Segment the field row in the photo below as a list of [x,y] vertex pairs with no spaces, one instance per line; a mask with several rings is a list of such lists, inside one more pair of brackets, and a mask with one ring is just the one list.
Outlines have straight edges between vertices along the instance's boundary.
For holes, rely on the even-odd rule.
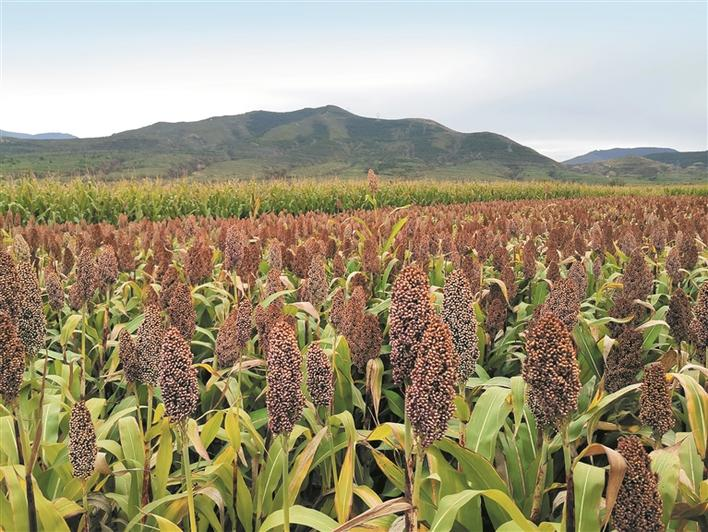
[[371,184],[361,181],[336,180],[258,181],[220,181],[216,182],[139,180],[110,182],[74,180],[70,181],[42,180],[5,180],[0,183],[0,213],[13,212],[24,221],[32,219],[42,223],[76,221],[117,223],[122,216],[132,221],[145,219],[158,220],[191,215],[213,217],[247,217],[269,212],[295,214],[313,211],[332,213],[378,207],[464,203],[478,201],[534,199],[565,199],[569,198],[636,195],[691,195],[708,196],[708,185],[620,187],[616,186],[542,182],[518,182],[412,181],[389,181]]

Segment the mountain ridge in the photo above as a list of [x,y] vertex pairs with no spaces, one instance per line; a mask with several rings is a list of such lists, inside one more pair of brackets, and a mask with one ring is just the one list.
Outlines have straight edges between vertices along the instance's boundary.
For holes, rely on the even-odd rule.
[[41,142],[4,139],[0,144],[0,156],[11,171],[41,171],[44,162],[53,161],[56,171],[74,173],[90,170],[101,174],[118,175],[127,173],[173,177],[201,172],[212,165],[221,172],[238,176],[252,175],[258,177],[299,175],[359,174],[371,166],[383,175],[400,176],[422,175],[435,169],[457,167],[461,172],[468,166],[471,173],[482,170],[494,177],[525,178],[525,174],[539,171],[545,176],[561,167],[557,162],[505,136],[490,132],[461,133],[429,119],[386,119],[362,117],[334,105],[284,112],[252,111],[238,115],[224,115],[191,122],[161,122],[103,137]]
[[77,139],[78,137],[70,134],[58,132],[47,132],[36,134],[30,134],[8,131],[0,129],[0,138],[5,137],[14,138],[22,140],[62,140]]
[[571,166],[605,161],[633,156],[636,157],[642,157],[659,153],[675,153],[679,151],[672,148],[652,147],[635,147],[633,148],[615,148],[598,150],[594,150],[567,160],[563,161],[563,164]]

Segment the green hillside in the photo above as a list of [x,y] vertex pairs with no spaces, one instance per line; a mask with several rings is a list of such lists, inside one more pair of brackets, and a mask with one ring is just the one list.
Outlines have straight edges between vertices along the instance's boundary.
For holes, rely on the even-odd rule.
[[658,153],[645,156],[652,160],[685,168],[694,166],[697,167],[708,168],[708,151],[697,151],[693,152],[685,152],[663,153]]
[[687,162],[695,159],[694,154],[703,153],[705,158],[706,152],[676,152],[653,154],[642,157],[633,156],[571,166],[573,170],[592,176],[601,176],[614,181],[629,182],[644,182],[648,181],[669,182],[708,182],[708,173],[705,165]]
[[102,138],[48,141],[41,142],[4,138],[0,144],[0,165],[5,175],[76,175],[89,174],[107,177],[146,176],[250,177],[319,176],[360,176],[371,166],[382,175],[413,177],[441,173],[449,177],[462,177],[527,179],[559,176],[566,171],[552,160],[503,136],[492,133],[459,133],[430,120],[418,119],[386,120],[360,117],[332,105],[284,113],[257,111],[235,116],[215,117],[196,122],[160,123]]

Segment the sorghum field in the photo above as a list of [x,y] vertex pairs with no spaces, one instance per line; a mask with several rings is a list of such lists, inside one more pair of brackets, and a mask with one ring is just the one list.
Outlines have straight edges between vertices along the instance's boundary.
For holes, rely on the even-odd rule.
[[708,527],[706,350],[708,345],[708,204],[705,195],[627,189],[592,193],[591,187],[540,185],[524,199],[463,203],[500,197],[501,184],[486,197],[460,198],[458,185],[441,185],[437,203],[434,188],[408,185],[422,200],[382,185],[370,174],[370,185],[347,185],[336,196],[311,186],[311,197],[279,189],[281,208],[255,184],[237,200],[217,185],[174,191],[141,189],[140,184],[105,185],[20,182],[3,185],[0,260],[0,524],[4,530],[319,530],[544,530],[697,531]]

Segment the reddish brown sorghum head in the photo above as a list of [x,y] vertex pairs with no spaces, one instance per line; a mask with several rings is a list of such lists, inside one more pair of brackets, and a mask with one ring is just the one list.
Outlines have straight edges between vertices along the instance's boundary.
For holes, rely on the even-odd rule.
[[666,379],[666,373],[661,362],[656,362],[645,366],[644,377],[640,390],[640,418],[642,423],[651,427],[655,436],[659,439],[674,426],[674,418],[671,403],[671,387]]
[[175,287],[169,305],[167,309],[167,313],[170,319],[171,326],[179,330],[185,340],[190,341],[196,330],[196,313],[192,302],[191,291],[186,284],[179,282]]
[[185,257],[185,273],[191,285],[196,285],[204,281],[211,275],[213,266],[212,261],[212,251],[208,244],[206,235],[198,238],[188,250]]
[[476,329],[477,325],[472,306],[473,298],[469,284],[463,272],[459,269],[453,271],[446,280],[444,288],[442,318],[449,328],[452,335],[453,342],[460,361],[459,378],[464,382],[473,375],[479,355],[478,339]]
[[627,467],[612,514],[612,523],[619,532],[659,532],[665,529],[662,522],[663,503],[658,491],[658,479],[656,474],[651,471],[649,457],[637,436],[626,436],[619,439],[617,450],[626,461]]
[[622,278],[623,286],[623,291],[626,297],[631,300],[637,299],[644,300],[648,295],[652,293],[653,285],[653,276],[640,249],[636,248],[632,253],[629,261],[625,266]]
[[160,299],[160,304],[163,309],[166,309],[169,305],[175,288],[180,281],[179,274],[174,265],[170,265],[165,271],[161,278]]
[[275,434],[289,434],[292,430],[295,423],[300,419],[304,405],[304,399],[301,388],[302,381],[301,356],[293,328],[285,320],[280,320],[271,328],[267,345],[267,383],[266,402],[269,419],[269,429]]
[[0,310],[0,394],[7,403],[13,403],[18,396],[25,367],[25,348],[17,333],[17,329],[13,320],[6,312]]
[[136,354],[138,367],[138,375],[137,380],[146,384],[154,386],[158,384],[161,361],[161,351],[164,333],[163,321],[160,308],[155,305],[148,305],[145,309],[144,319],[137,331],[136,350]]
[[708,282],[704,282],[700,287],[697,299],[693,309],[693,318],[690,325],[690,330],[692,338],[696,345],[698,351],[697,355],[704,365],[706,361],[706,351],[708,351]]
[[374,195],[378,192],[379,184],[379,177],[373,169],[369,169],[367,174],[367,178],[369,190],[372,195]]
[[96,261],[96,273],[99,286],[104,287],[109,286],[115,282],[118,276],[118,261],[114,249],[111,245],[107,245],[100,248],[97,254]]
[[333,400],[334,388],[334,376],[330,362],[326,354],[319,344],[311,344],[307,353],[307,388],[313,403],[318,407],[329,408]]
[[383,341],[383,336],[380,328],[378,316],[362,311],[353,317],[352,326],[349,330],[346,336],[349,344],[353,364],[361,371],[366,367],[368,361],[378,357],[380,352]]
[[458,371],[460,361],[454,347],[449,329],[438,316],[433,315],[420,342],[419,354],[410,376],[411,382],[406,391],[405,406],[407,416],[421,446],[425,448],[443,437],[453,412],[453,401],[456,391],[456,384],[459,380]]
[[135,344],[130,334],[127,329],[122,328],[119,333],[118,337],[119,345],[119,356],[123,366],[124,375],[127,382],[132,383],[140,382],[141,378],[141,374],[139,362]]
[[326,299],[328,292],[328,285],[324,261],[324,259],[320,254],[313,257],[307,272],[307,280],[306,288],[303,295],[305,300],[310,302],[314,307],[319,308]]
[[5,312],[12,318],[16,318],[19,311],[19,280],[15,264],[11,256],[0,246],[0,311]]
[[247,245],[248,240],[244,232],[236,225],[232,225],[228,228],[224,248],[224,261],[223,266],[226,271],[234,271],[239,266],[243,259]]
[[76,279],[69,292],[69,300],[73,309],[77,310],[92,298],[98,284],[98,280],[96,264],[91,249],[87,247],[83,247],[80,252],[78,261],[76,265]]
[[573,279],[569,277],[567,278],[562,278],[555,282],[549,296],[543,306],[542,313],[551,313],[561,320],[568,330],[572,331],[576,324],[577,324],[581,301],[578,296],[578,288]]
[[173,327],[166,332],[163,339],[161,351],[161,367],[159,383],[163,402],[165,406],[165,413],[172,423],[181,423],[191,416],[197,405],[199,398],[199,391],[196,371],[193,366],[193,357],[189,346],[182,336],[180,331]]
[[493,338],[501,331],[505,329],[508,312],[508,308],[506,300],[500,287],[495,283],[490,286],[489,291],[484,299],[485,321],[485,329],[489,335]]
[[575,348],[570,333],[560,320],[552,314],[545,314],[540,317],[527,333],[525,345],[527,356],[523,363],[522,376],[528,387],[528,403],[539,425],[546,427],[557,427],[576,409],[580,388],[579,369]]
[[690,324],[693,318],[690,300],[682,289],[678,288],[673,293],[670,298],[669,306],[665,321],[669,324],[671,333],[677,343],[684,341],[690,341]]
[[401,385],[409,377],[418,355],[420,342],[434,313],[429,297],[429,284],[427,276],[417,265],[405,267],[398,275],[393,285],[391,304],[389,315],[391,351],[390,359],[393,370],[393,381]]
[[49,267],[45,270],[44,277],[45,291],[46,291],[50,308],[56,312],[60,311],[63,307],[64,303],[64,295],[65,297],[63,286],[60,277],[54,268]]
[[74,477],[82,479],[88,478],[93,473],[97,454],[96,435],[95,430],[90,413],[87,408],[84,401],[79,401],[72,407],[69,424],[69,433],[68,437],[69,457]]
[[528,281],[533,278],[536,272],[536,266],[537,250],[533,238],[529,238],[523,246],[522,257],[524,279]]
[[17,265],[17,271],[19,283],[19,310],[17,316],[17,326],[19,336],[25,346],[27,353],[30,357],[35,355],[44,345],[46,330],[46,323],[42,305],[42,299],[36,272],[30,263],[24,262]]
[[605,366],[605,388],[607,392],[612,393],[636,382],[636,376],[643,364],[643,354],[642,349],[643,337],[641,333],[631,328],[626,328],[619,336],[615,344],[608,354]]

